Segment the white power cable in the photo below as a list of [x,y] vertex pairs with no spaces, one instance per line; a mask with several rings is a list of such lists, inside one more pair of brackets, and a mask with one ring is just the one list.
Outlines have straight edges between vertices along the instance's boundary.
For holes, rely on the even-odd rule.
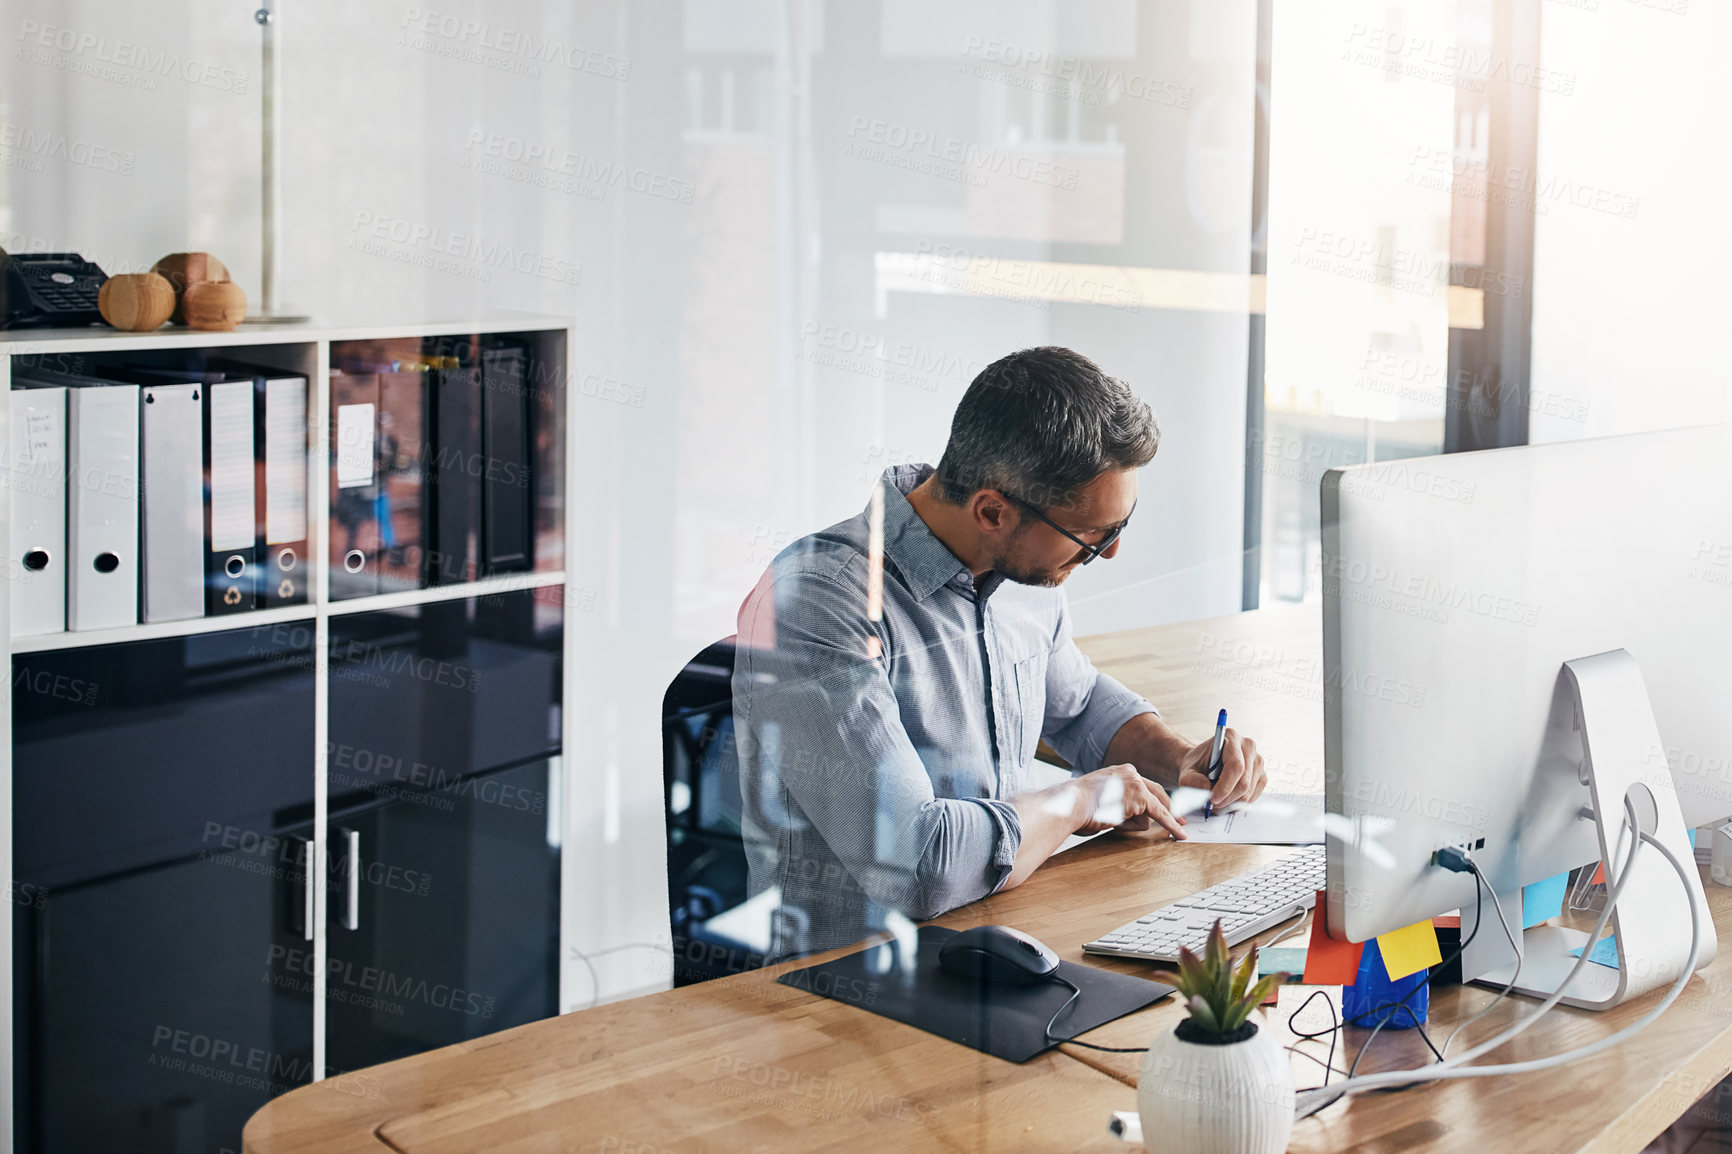
[[[1488,1014],[1504,1000],[1519,981],[1523,959],[1523,952],[1514,939],[1513,933],[1502,909],[1497,891],[1483,876],[1475,865],[1476,884],[1484,885],[1491,893],[1497,917],[1516,960],[1514,971],[1509,981],[1485,1007],[1471,1017],[1458,1024],[1445,1041],[1439,1051],[1442,1058],[1447,1059],[1451,1044],[1462,1031]],[[1476,925],[1475,932],[1480,928]]]
[[[1524,1073],[1560,1066],[1592,1055],[1626,1039],[1647,1026],[1675,1002],[1694,971],[1701,947],[1701,913],[1691,894],[1691,943],[1688,958],[1672,987],[1654,1008],[1626,1027],[1591,1044],[1545,1058],[1479,1067],[1465,1067],[1461,1064],[1500,1046],[1531,1026],[1556,1004],[1590,959],[1591,950],[1585,946],[1566,978],[1536,1011],[1501,1034],[1447,1061],[1419,1069],[1364,1075],[1306,1094],[1296,1113],[1302,1119],[1343,1096],[1382,1086],[1473,1077],[1485,1077]],[[1672,866],[1689,896],[1689,879],[1682,864],[1668,848],[1638,827],[1627,862],[1588,941],[1597,941],[1629,878],[1640,847],[1644,843],[1659,851]]]

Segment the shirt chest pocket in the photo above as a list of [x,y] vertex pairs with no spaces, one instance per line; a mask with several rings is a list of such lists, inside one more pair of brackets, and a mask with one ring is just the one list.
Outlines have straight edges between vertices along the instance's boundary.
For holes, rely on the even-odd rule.
[[1014,740],[1015,763],[1018,767],[1025,766],[1033,760],[1043,730],[1046,699],[1046,677],[1048,654],[1038,653],[1014,664],[1015,715],[1010,729]]

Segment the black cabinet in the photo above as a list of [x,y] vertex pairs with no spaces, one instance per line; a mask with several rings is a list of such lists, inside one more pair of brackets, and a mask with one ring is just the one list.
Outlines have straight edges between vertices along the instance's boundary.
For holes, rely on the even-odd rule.
[[14,922],[17,989],[23,996],[16,1021],[20,1150],[60,1153],[102,1150],[215,1154],[237,1150],[244,1121],[270,1098],[312,1080],[312,945],[301,933],[307,829],[280,838],[279,846],[254,844],[48,893],[40,908],[20,908]]
[[557,1013],[559,865],[557,799],[562,588],[556,586],[332,616],[328,657],[327,968],[321,976],[308,928],[307,869],[313,825],[316,678],[313,625],[309,620],[156,640],[15,655],[13,662],[14,967],[13,1022],[17,1149],[40,1154],[102,1150],[212,1154],[238,1150],[244,1121],[270,1098],[313,1079],[314,985],[326,982],[326,1074],[337,1074]]
[[332,886],[326,1019],[329,1062],[338,1070],[352,1070],[557,1014],[559,853],[549,833],[549,761],[543,760],[462,779],[436,791],[332,816]]
[[329,745],[331,885],[327,1022],[328,1062],[346,1071],[482,1035],[557,1013],[559,856],[554,773],[559,746],[559,590],[555,587],[341,616],[331,619]]
[[312,1078],[312,944],[306,940],[305,847],[311,836],[313,693],[311,633],[265,628],[114,646],[17,655],[13,662],[14,802],[14,1055],[17,1149],[33,1152],[237,1150],[245,1119],[269,1098]]

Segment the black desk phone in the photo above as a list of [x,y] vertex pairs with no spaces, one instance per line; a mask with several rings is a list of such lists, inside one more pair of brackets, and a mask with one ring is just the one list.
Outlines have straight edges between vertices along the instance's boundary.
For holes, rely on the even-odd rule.
[[97,296],[107,276],[97,265],[74,253],[7,254],[0,248],[0,270],[4,271],[0,285],[0,328],[31,326],[74,326],[101,322]]

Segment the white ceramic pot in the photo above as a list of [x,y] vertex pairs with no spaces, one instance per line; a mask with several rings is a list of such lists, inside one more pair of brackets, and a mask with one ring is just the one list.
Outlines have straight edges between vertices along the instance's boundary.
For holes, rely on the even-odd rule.
[[1225,1044],[1199,1044],[1168,1032],[1157,1037],[1146,1055],[1138,1080],[1138,1105],[1146,1149],[1154,1154],[1168,1150],[1185,1154],[1279,1154],[1286,1149],[1294,1121],[1294,1089],[1288,1056],[1272,1037],[1249,1023],[1250,1036]]

